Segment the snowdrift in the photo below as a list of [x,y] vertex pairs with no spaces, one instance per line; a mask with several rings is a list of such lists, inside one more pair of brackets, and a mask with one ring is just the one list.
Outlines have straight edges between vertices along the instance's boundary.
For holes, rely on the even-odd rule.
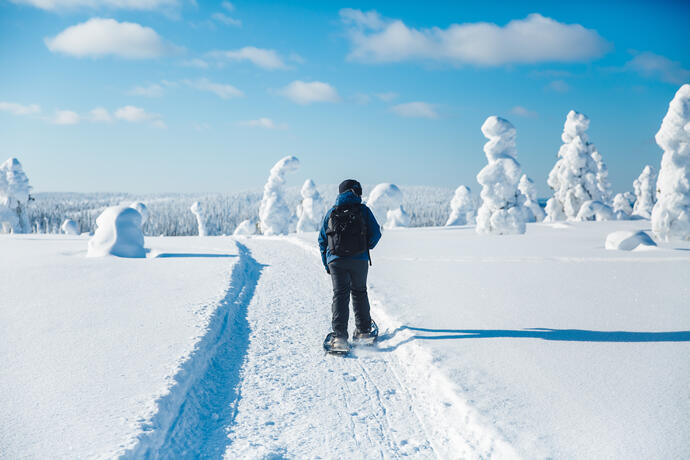
[[130,258],[142,258],[146,256],[144,245],[144,238],[141,226],[142,217],[137,210],[129,207],[108,207],[96,220],[97,227],[94,236],[89,240],[87,257],[101,257],[109,255]]
[[605,244],[605,248],[609,250],[616,250],[631,251],[636,249],[641,246],[644,247],[652,247],[657,245],[644,231],[630,232],[632,231],[617,231],[607,235]]

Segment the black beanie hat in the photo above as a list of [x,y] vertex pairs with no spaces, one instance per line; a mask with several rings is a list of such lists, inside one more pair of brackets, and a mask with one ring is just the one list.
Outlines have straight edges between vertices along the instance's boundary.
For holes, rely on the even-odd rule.
[[361,196],[362,194],[362,189],[361,184],[356,180],[352,179],[348,179],[344,181],[339,185],[339,193],[342,193],[348,190],[352,189],[356,195]]

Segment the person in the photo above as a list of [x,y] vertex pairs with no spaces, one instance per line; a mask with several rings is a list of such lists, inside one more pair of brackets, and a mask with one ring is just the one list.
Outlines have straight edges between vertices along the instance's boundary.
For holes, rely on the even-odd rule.
[[[370,335],[372,322],[366,284],[369,265],[371,261],[369,251],[375,247],[381,237],[380,227],[371,210],[361,201],[362,189],[361,184],[353,179],[348,179],[339,184],[339,192],[334,205],[325,215],[318,239],[323,263],[328,274],[330,274],[333,286],[331,347],[335,350],[343,351],[348,349],[349,297],[351,293],[355,320],[355,338],[364,338]],[[362,236],[354,239],[341,232]]]

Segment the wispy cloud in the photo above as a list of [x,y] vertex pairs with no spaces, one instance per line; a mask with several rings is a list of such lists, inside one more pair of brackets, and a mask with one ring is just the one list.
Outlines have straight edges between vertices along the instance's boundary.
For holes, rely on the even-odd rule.
[[167,127],[162,120],[160,114],[147,112],[145,109],[138,107],[129,105],[117,109],[114,114],[115,118],[132,123],[141,123],[148,122],[157,127],[163,128]]
[[128,91],[128,94],[137,96],[141,96],[154,98],[161,97],[164,93],[164,89],[161,85],[157,84],[151,84],[146,86],[139,86],[135,87]]
[[12,102],[4,102],[0,101],[0,111],[8,112],[14,115],[27,115],[40,114],[41,110],[40,106],[36,104],[32,104],[26,105],[21,104]]
[[217,59],[229,61],[248,61],[259,67],[269,70],[284,69],[288,68],[282,59],[275,50],[258,48],[251,46],[247,46],[240,49],[234,50],[218,50],[209,52],[208,56]]
[[191,67],[205,69],[209,67],[209,63],[204,60],[199,58],[192,58],[194,59],[185,60],[180,62],[180,65],[186,67]]
[[151,11],[159,10],[168,11],[172,9],[178,9],[180,6],[180,0],[10,0],[12,3],[32,6],[41,9],[51,11],[57,11],[88,8],[89,9],[96,9],[100,8],[130,10]]
[[569,84],[563,80],[552,80],[546,87],[547,90],[562,93],[568,92],[571,88]]
[[51,120],[52,123],[58,125],[74,125],[80,123],[80,116],[76,112],[69,110],[56,110],[55,114]]
[[54,37],[44,40],[50,51],[78,57],[100,57],[110,55],[130,59],[149,59],[177,53],[182,49],[162,39],[153,29],[129,22],[119,22],[113,19],[93,18],[85,22],[67,28]]
[[207,91],[215,94],[223,99],[226,99],[245,96],[243,92],[237,88],[229,84],[224,84],[213,82],[205,78],[194,80],[185,80],[182,82],[191,87],[201,91]]
[[310,104],[316,102],[339,102],[340,98],[335,88],[329,84],[320,81],[306,82],[299,80],[295,80],[279,91],[279,93],[296,103],[303,105]]
[[537,118],[538,116],[537,112],[528,109],[522,106],[516,106],[511,109],[511,113],[516,115],[519,116],[527,118]]
[[287,129],[288,125],[284,123],[276,124],[272,119],[263,117],[258,119],[239,122],[239,125],[244,126],[251,127],[255,127],[267,129],[273,129],[282,130]]
[[435,105],[424,102],[416,101],[418,102],[414,102],[399,104],[391,107],[391,111],[399,116],[411,118],[422,118],[435,119],[439,117],[438,113],[436,112]]
[[238,27],[242,27],[242,21],[238,19],[229,16],[220,12],[212,14],[212,19],[222,24],[230,26]]
[[397,98],[399,96],[398,93],[392,92],[386,92],[384,93],[380,93],[376,94],[377,98],[384,102],[390,102]]
[[493,66],[520,63],[589,61],[604,55],[611,47],[596,31],[577,24],[565,24],[539,14],[531,14],[524,19],[512,20],[504,26],[484,22],[457,24],[452,24],[445,29],[437,27],[422,29],[409,27],[401,20],[384,18],[375,11],[366,12],[347,8],[340,11],[341,22],[347,27],[352,49],[348,56],[349,59],[367,62],[398,62],[412,60],[431,60],[447,62],[454,64],[473,64],[483,66]]
[[682,84],[690,81],[690,70],[683,68],[680,62],[674,61],[666,57],[650,52],[644,52],[633,57],[633,59],[626,63],[624,69],[633,71],[645,77],[659,80],[667,83],[678,84]]
[[234,4],[228,1],[222,1],[221,6],[221,7],[230,12],[232,12],[236,9],[235,8]]

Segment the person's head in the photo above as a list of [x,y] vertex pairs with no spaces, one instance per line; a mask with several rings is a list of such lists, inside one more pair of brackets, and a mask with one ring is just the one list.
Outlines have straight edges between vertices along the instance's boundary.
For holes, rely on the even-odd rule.
[[352,179],[348,179],[344,181],[339,185],[339,193],[343,193],[351,189],[357,196],[362,196],[362,189],[361,184],[356,180]]

